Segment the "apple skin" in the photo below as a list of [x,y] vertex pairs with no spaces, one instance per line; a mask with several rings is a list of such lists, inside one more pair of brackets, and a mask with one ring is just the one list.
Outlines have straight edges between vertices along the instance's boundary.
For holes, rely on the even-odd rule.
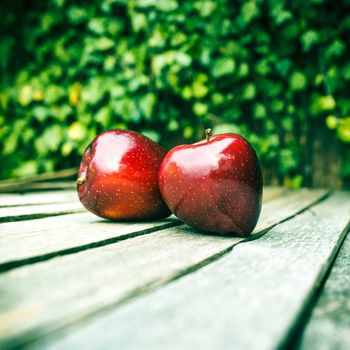
[[161,193],[170,210],[182,221],[197,230],[228,235],[248,236],[256,226],[261,211],[263,182],[259,162],[254,150],[244,138],[235,134],[228,133],[209,137],[205,140],[189,145],[178,146],[169,151],[162,163],[159,177]]
[[148,138],[136,132],[127,130],[108,130],[98,135],[86,149],[81,162],[77,182],[77,191],[80,200],[87,210],[103,218],[114,220],[148,220],[162,218],[169,216],[170,212],[161,196],[158,183],[160,165],[166,153],[160,146]]

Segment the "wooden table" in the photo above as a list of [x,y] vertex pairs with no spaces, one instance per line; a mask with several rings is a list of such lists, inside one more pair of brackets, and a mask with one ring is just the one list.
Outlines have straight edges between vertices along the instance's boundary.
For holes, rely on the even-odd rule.
[[155,222],[116,223],[103,220],[85,211],[77,199],[74,190],[47,191],[0,195],[0,349],[28,348],[37,349],[266,349],[286,348],[311,349],[350,349],[350,236],[346,239],[350,216],[350,192],[304,189],[293,191],[280,188],[265,188],[263,209],[258,225],[251,237],[245,239],[197,233],[173,217]]

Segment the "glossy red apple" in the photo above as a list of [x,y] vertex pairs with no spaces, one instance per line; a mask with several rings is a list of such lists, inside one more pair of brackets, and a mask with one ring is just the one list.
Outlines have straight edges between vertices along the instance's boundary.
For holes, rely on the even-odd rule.
[[78,174],[77,187],[79,198],[86,209],[101,217],[114,220],[146,220],[167,217],[170,213],[161,196],[158,181],[160,164],[165,155],[165,151],[158,145],[148,138],[136,132],[124,130],[110,130],[99,134],[86,149],[81,162]]
[[183,145],[175,147],[167,154],[162,163],[160,171],[160,189],[163,197],[169,208],[177,217],[190,226],[198,230],[223,234],[233,234],[241,236],[246,236],[250,234],[256,225],[261,210],[262,192],[262,175],[258,159],[252,147],[243,137],[232,133],[209,136],[210,128],[206,132],[206,139],[191,145]]

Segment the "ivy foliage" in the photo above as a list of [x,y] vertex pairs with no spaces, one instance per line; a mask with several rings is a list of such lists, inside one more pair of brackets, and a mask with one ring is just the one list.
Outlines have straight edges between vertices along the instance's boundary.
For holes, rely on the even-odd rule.
[[303,182],[307,136],[315,125],[325,125],[335,132],[331,135],[346,143],[350,143],[350,101],[349,97],[350,67],[349,56],[350,0],[331,1],[327,0],[250,0],[246,1],[214,0],[98,0],[82,1],[59,0],[37,1],[14,0],[0,4],[0,67],[1,71],[0,96],[0,177],[21,176],[77,165],[86,146],[97,133],[109,128],[128,128],[138,130],[167,147],[177,142],[189,142],[203,138],[203,130],[211,125],[215,132],[237,132],[243,134],[252,142],[265,166],[272,167],[278,176],[289,179],[293,186],[299,186]]

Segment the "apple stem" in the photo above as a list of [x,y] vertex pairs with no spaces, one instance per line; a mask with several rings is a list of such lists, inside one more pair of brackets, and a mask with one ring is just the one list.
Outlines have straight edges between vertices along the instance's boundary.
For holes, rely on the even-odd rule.
[[209,128],[205,130],[205,135],[207,143],[208,142],[210,137],[211,129],[212,128]]
[[80,185],[84,183],[85,183],[86,179],[85,177],[79,177],[76,182],[78,184],[76,185]]

